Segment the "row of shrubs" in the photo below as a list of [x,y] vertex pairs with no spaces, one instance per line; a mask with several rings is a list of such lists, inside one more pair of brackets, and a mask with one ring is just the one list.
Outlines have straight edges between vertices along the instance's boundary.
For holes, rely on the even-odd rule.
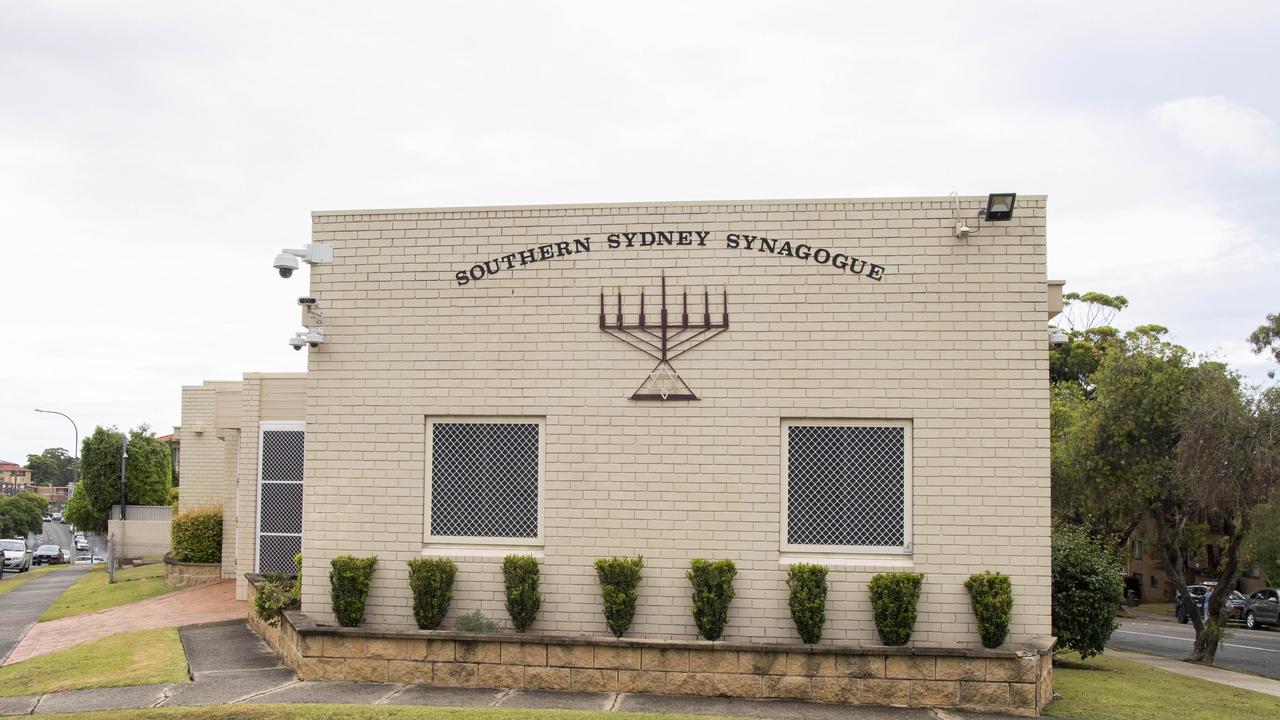
[[[897,571],[874,576],[868,586],[877,630],[884,645],[905,646],[913,633],[924,575]],[[730,560],[694,559],[685,575],[692,585],[692,615],[700,635],[709,640],[719,640],[727,624],[729,607],[734,597],[735,564]],[[636,608],[644,563],[639,556],[603,558],[595,562],[606,626],[619,638],[631,627]],[[446,558],[419,558],[408,561],[414,619],[421,629],[436,629],[448,613],[457,571],[456,563]],[[803,643],[819,643],[825,621],[828,568],[818,564],[794,564],[789,567],[787,582],[791,615]],[[1008,636],[1013,600],[1010,577],[996,572],[972,575],[965,583],[977,621],[982,644],[989,648],[999,647]],[[377,557],[340,556],[332,560],[330,576],[332,609],[340,625],[351,627],[361,623]],[[529,555],[508,555],[502,563],[507,611],[515,631],[523,633],[533,624],[541,605],[539,562]],[[478,614],[459,623],[462,629],[485,630],[492,624]],[[274,598],[281,592],[271,589],[272,600],[262,608],[271,622],[282,608]]]

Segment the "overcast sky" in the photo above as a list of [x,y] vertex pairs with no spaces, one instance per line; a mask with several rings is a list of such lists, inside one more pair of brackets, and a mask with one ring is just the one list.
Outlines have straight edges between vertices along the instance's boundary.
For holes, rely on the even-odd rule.
[[1118,324],[1161,323],[1193,351],[1216,353],[1259,382],[1270,366],[1247,350],[1245,336],[1280,306],[1280,2],[1025,3],[520,3],[43,2],[0,1],[0,459],[18,461],[49,446],[71,447],[71,426],[60,418],[31,412],[36,406],[66,411],[86,434],[96,425],[149,425],[163,434],[179,421],[180,386],[257,371],[301,371],[306,359],[284,343],[298,327],[295,299],[307,290],[305,270],[283,282],[270,267],[275,252],[309,242],[310,210],[539,203],[972,194],[1005,191],[1049,195],[1049,276],[1068,280],[1068,289],[1125,293],[1133,302]]

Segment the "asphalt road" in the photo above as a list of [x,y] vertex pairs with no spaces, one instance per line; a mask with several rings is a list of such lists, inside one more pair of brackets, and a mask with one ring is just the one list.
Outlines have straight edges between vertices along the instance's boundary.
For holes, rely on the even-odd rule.
[[[73,557],[84,552],[74,550],[72,525],[56,522],[45,522],[43,532],[39,535],[33,535],[28,538],[28,544],[33,550],[43,544],[54,544],[70,551]],[[96,534],[87,534],[87,539],[93,554],[106,558],[106,542],[103,536]]]
[[[1280,632],[1273,629],[1251,630],[1232,625],[1220,646],[1216,658],[1216,664],[1221,667],[1248,672],[1267,677],[1280,679]],[[1183,625],[1172,622],[1121,619],[1119,629],[1113,633],[1109,646],[1180,660],[1189,654],[1194,642],[1194,628],[1191,624]]]
[[[89,569],[88,564],[63,569],[35,578],[0,597],[0,662],[7,658],[38,618],[64,591],[78,580],[83,573]],[[19,573],[4,573],[5,581],[12,580]]]

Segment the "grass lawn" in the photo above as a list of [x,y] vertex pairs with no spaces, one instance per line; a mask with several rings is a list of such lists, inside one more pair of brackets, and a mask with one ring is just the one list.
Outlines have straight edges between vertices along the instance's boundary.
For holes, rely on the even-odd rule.
[[80,689],[185,682],[189,680],[185,656],[176,628],[163,628],[116,635],[0,668],[0,696],[13,697]]
[[1280,698],[1225,686],[1172,673],[1104,655],[1081,662],[1077,656],[1067,656],[1075,660],[1059,660],[1054,669],[1055,692],[1062,697],[1048,706],[1044,715],[1087,720],[1164,720],[1168,718],[1195,718],[1199,720],[1239,720],[1243,718],[1280,717]]
[[50,565],[38,567],[34,567],[29,571],[25,573],[5,573],[4,579],[0,581],[0,596],[12,591],[20,587],[35,578],[56,570],[73,567],[69,564],[62,564],[58,565]]
[[59,597],[37,621],[44,622],[70,616],[93,612],[153,597],[180,589],[164,586],[164,565],[160,563],[127,568],[116,572],[117,583],[109,584],[105,566],[94,568],[85,574]]
[[508,708],[462,708],[414,707],[306,704],[290,705],[241,705],[151,709],[48,715],[52,718],[94,720],[142,720],[172,717],[190,720],[363,720],[371,718],[394,720],[589,720],[604,717],[614,720],[718,720],[714,717],[670,714],[602,712],[593,711],[539,710]]

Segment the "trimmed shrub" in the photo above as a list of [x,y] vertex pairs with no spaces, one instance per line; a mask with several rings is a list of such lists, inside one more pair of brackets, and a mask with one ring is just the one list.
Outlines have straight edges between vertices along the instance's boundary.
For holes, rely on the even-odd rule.
[[1083,659],[1101,654],[1112,633],[1118,626],[1115,620],[1116,609],[1122,597],[1123,583],[1121,570],[1106,540],[1092,537],[1089,532],[1081,528],[1067,527],[1054,531],[1052,543],[1052,632],[1058,639],[1057,651],[1077,651]]
[[909,641],[913,631],[917,615],[917,606],[921,591],[923,575],[909,572],[875,574],[870,583],[869,587],[876,627],[882,642],[889,646],[903,646]]
[[492,634],[499,632],[499,627],[497,623],[487,618],[481,611],[477,609],[458,618],[456,622],[456,628],[463,632],[483,634]]
[[331,586],[331,606],[339,625],[346,627],[355,627],[362,621],[366,602],[377,560],[376,556],[363,558],[345,555],[332,559],[329,577]]
[[291,583],[284,581],[266,580],[258,586],[253,605],[255,614],[269,625],[274,626],[278,625],[282,611],[300,608],[300,600]]
[[530,555],[509,555],[504,558],[502,565],[505,589],[506,607],[516,632],[523,633],[533,624],[540,606],[542,597],[539,591],[539,566],[536,558]]
[[733,581],[736,574],[736,567],[732,560],[711,561],[703,559],[692,559],[690,569],[686,575],[693,587],[692,602],[692,612],[695,623],[701,636],[708,640],[719,640],[727,623],[729,606],[735,596]]
[[802,641],[808,644],[814,644],[820,641],[825,620],[825,605],[827,593],[827,567],[815,564],[797,563],[789,566],[787,582],[791,615]]
[[1009,577],[1000,573],[986,573],[971,575],[964,584],[970,596],[972,608],[977,619],[979,632],[982,644],[985,648],[995,648],[1001,645],[1008,636],[1013,602],[1012,585]]
[[597,559],[594,564],[602,593],[603,609],[607,625],[616,637],[621,637],[630,626],[634,617],[638,596],[637,587],[642,578],[643,559],[640,555],[635,557],[617,557]]
[[453,595],[452,589],[457,570],[456,564],[452,560],[445,558],[416,558],[408,561],[409,571],[409,583],[413,597],[413,614],[419,629],[436,629],[447,614]]
[[171,557],[178,562],[203,563],[216,563],[221,561],[222,541],[222,512],[218,507],[193,508],[175,516],[171,519]]

